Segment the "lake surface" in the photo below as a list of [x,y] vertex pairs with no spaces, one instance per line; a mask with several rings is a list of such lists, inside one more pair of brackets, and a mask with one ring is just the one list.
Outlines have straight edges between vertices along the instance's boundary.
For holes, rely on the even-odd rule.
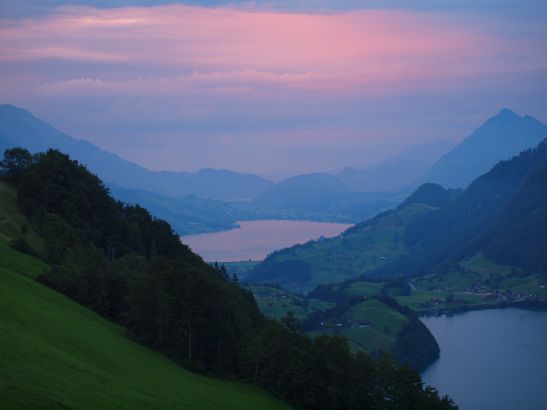
[[436,338],[441,349],[440,359],[425,370],[422,376],[425,382],[435,387],[443,394],[449,394],[462,410],[547,410],[547,312],[537,312],[513,308],[468,312],[450,317],[427,317],[421,319]]
[[273,251],[321,237],[334,237],[353,225],[346,224],[303,221],[260,220],[256,221],[246,221],[240,222],[240,229],[213,233],[192,235],[181,237],[181,241],[191,247],[193,251],[199,254],[207,261],[217,261],[222,262],[250,260],[262,260]]

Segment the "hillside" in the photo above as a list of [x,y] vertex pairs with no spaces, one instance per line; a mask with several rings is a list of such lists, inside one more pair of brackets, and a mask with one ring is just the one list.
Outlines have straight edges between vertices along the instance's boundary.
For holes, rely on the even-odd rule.
[[381,352],[388,352],[394,355],[398,361],[406,363],[419,370],[423,369],[439,357],[439,348],[434,338],[412,311],[401,306],[393,299],[387,297],[389,293],[393,293],[396,287],[384,282],[366,282],[362,281],[348,287],[347,284],[320,286],[309,296],[291,293],[276,285],[269,284],[247,285],[253,293],[262,312],[269,317],[281,318],[290,313],[300,320],[308,335],[315,337],[322,335],[341,336],[347,338],[352,352],[364,352],[376,356]]
[[[536,149],[525,151],[510,160],[500,162],[489,172],[478,178],[450,204],[436,212],[415,220],[405,229],[404,240],[407,247],[412,250],[411,255],[392,266],[401,273],[414,274],[440,269],[445,271],[462,259],[468,258],[484,249],[491,259],[500,263],[513,265],[535,271],[547,271],[547,262],[544,258],[544,240],[543,233],[547,228],[547,220],[545,208],[545,181],[547,158],[547,143],[543,142]],[[527,264],[531,257],[534,264]]]
[[25,236],[36,246],[40,238],[29,227],[29,222],[18,210],[15,200],[15,189],[4,182],[0,183],[0,310],[0,331],[3,336],[0,340],[0,359],[1,377],[0,392],[2,409],[63,408],[93,409],[102,408],[136,409],[147,408],[215,409],[219,408],[238,409],[284,409],[289,407],[251,386],[211,379],[191,373],[179,367],[160,354],[138,344],[128,338],[124,329],[107,321],[88,309],[32,280],[49,267],[40,260],[15,250],[8,245],[8,241],[18,238],[27,225]]
[[432,168],[420,181],[436,183],[449,188],[465,188],[476,178],[490,170],[499,161],[506,160],[522,151],[537,146],[547,135],[547,126],[531,116],[521,116],[508,109],[503,109],[496,115],[489,119],[458,145],[439,159]]
[[4,103],[0,108],[0,141],[0,145],[20,146],[34,153],[53,148],[59,149],[85,165],[105,181],[122,187],[154,192],[164,195],[183,197],[189,195],[218,200],[244,200],[254,198],[274,184],[254,174],[242,174],[227,170],[203,169],[196,172],[154,172],[121,158],[86,141],[74,139],[37,118],[27,111]]
[[340,282],[362,275],[398,258],[409,253],[403,241],[404,229],[410,221],[425,212],[429,212],[434,209],[431,205],[420,203],[411,203],[399,209],[384,212],[366,222],[355,225],[337,237],[315,241],[274,252],[258,265],[245,277],[248,282],[256,282],[279,283],[282,287],[295,292],[307,292],[321,284]]
[[[445,190],[433,184],[425,184],[412,195],[393,214],[400,212],[415,202],[426,202],[438,206],[413,218],[404,226],[401,242],[406,252],[357,278],[334,284],[319,286],[308,295],[310,299],[334,303],[338,306],[356,298],[369,298],[388,294],[400,304],[422,312],[458,311],[508,305],[543,306],[547,303],[547,262],[545,249],[547,226],[547,141],[543,141],[536,149],[528,150],[509,160],[500,162],[488,173],[478,178],[465,191]],[[357,256],[360,252],[355,250],[354,255],[348,254],[347,259]]]
[[547,271],[544,248],[547,219],[545,205],[547,198],[545,190],[547,155],[547,143],[543,143],[533,150],[527,150],[510,160],[500,162],[489,172],[475,180],[465,191],[447,190],[433,184],[424,184],[395,210],[385,212],[348,230],[336,238],[312,242],[277,251],[270,255],[247,276],[247,281],[277,283],[291,291],[309,291],[319,284],[342,282],[360,276],[420,275],[439,271],[446,272],[463,260],[472,257],[482,251],[492,260],[498,263],[523,268],[533,273]]

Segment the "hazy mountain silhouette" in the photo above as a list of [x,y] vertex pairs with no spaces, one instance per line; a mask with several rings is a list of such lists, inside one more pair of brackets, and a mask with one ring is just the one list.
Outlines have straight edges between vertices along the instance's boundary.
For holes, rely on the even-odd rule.
[[465,188],[476,178],[489,170],[498,162],[510,158],[523,150],[537,146],[547,135],[547,126],[531,116],[521,116],[508,109],[504,109],[489,119],[460,144],[440,158],[430,171],[422,178],[420,182],[433,182],[449,188]]
[[394,190],[405,188],[424,176],[431,168],[436,161],[454,145],[451,141],[437,141],[431,143],[415,146],[396,156],[387,159],[378,164],[373,165],[363,168],[346,167],[334,175],[336,176],[350,188],[356,191],[381,191]]
[[258,203],[290,208],[306,206],[308,207],[321,204],[327,201],[331,201],[339,195],[349,193],[351,190],[337,178],[331,175],[324,173],[313,173],[290,178],[283,181],[270,188],[254,200]]
[[274,184],[259,176],[251,174],[242,174],[226,170],[204,169],[194,172],[153,172],[83,140],[74,139],[37,118],[26,110],[6,104],[0,106],[0,148],[10,146],[21,146],[33,152],[45,151],[50,148],[56,148],[68,154],[73,158],[84,164],[93,172],[109,183],[124,187],[155,192],[170,196],[194,195],[205,198],[224,200],[241,200],[252,199]]

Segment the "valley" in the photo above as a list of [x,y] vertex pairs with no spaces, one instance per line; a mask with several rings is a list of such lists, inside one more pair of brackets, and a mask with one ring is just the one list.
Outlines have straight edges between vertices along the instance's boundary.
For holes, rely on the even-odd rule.
[[535,0],[474,1],[328,0],[0,0],[0,410],[547,410],[547,28],[547,2]]
[[[438,359],[440,349],[434,337],[418,316],[437,315],[504,307],[544,308],[547,303],[546,274],[543,269],[541,246],[526,246],[526,253],[499,253],[507,242],[498,239],[516,232],[528,243],[522,228],[532,220],[541,220],[543,191],[539,188],[545,176],[544,160],[545,143],[536,148],[499,164],[465,189],[447,189],[435,184],[424,184],[396,206],[355,225],[301,221],[241,221],[237,230],[181,237],[183,241],[209,261],[217,261],[212,268],[222,279],[241,284],[252,293],[259,309],[266,317],[283,322],[295,320],[313,343],[320,343],[321,337],[341,337],[346,340],[351,354],[365,353],[379,360],[384,352],[391,353],[397,362],[406,363],[421,372]],[[5,239],[0,248],[8,256],[3,263],[4,268],[30,275],[48,283],[67,280],[62,276],[44,279],[44,273],[60,275],[38,259],[29,259],[20,252],[39,255],[44,241],[35,229],[28,229],[34,223],[22,216],[15,203],[20,200],[10,186],[3,183],[0,187],[3,199],[4,217],[0,219],[1,233]],[[200,203],[194,208],[214,214],[219,202],[190,198]],[[183,205],[175,199],[160,202],[156,212],[161,213],[161,205],[173,209]],[[145,192],[139,192],[140,198],[153,199]],[[164,242],[165,252],[173,245]],[[542,234],[532,229],[527,234]],[[132,246],[142,249],[137,240]],[[61,249],[48,247],[58,254]],[[509,225],[502,223],[511,218]]]

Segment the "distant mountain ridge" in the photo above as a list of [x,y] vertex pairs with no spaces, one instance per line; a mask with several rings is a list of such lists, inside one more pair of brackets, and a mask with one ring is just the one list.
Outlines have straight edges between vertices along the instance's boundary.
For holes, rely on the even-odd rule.
[[273,185],[272,182],[253,174],[242,174],[227,170],[203,169],[196,172],[155,172],[123,159],[117,155],[101,149],[87,141],[75,139],[49,125],[25,110],[8,104],[0,105],[0,147],[20,146],[32,152],[38,152],[53,148],[59,149],[85,165],[93,172],[109,183],[128,188],[150,191],[169,196],[178,197],[193,195],[204,198],[223,200],[249,200],[260,194]]
[[412,147],[400,154],[382,161],[381,163],[362,168],[346,167],[333,174],[350,188],[356,191],[370,192],[396,190],[404,189],[425,175],[439,158],[455,145],[452,142],[443,140]]
[[326,173],[314,173],[292,177],[280,182],[269,189],[249,203],[231,204],[241,211],[242,219],[289,219],[352,223],[358,222],[398,203],[403,198],[399,192],[355,192],[334,176]]
[[465,188],[476,178],[490,170],[494,165],[500,161],[508,159],[522,151],[537,146],[547,135],[547,126],[531,116],[526,115],[522,117],[509,109],[502,109],[499,113],[489,119],[458,145],[440,158],[431,169],[419,182],[423,183],[428,182],[436,183],[448,188]]
[[255,199],[255,202],[287,207],[297,207],[306,204],[315,203],[329,200],[334,196],[347,193],[351,191],[346,185],[337,178],[331,175],[324,173],[315,173],[297,176],[285,180],[271,187],[266,191]]

